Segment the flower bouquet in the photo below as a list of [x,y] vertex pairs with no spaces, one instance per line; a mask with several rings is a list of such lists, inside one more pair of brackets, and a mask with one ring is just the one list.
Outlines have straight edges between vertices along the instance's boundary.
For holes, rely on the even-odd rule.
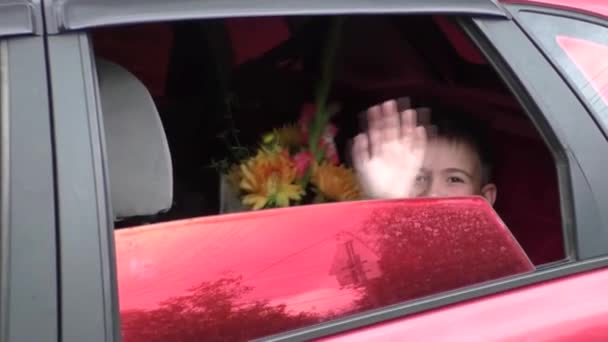
[[340,164],[334,140],[337,130],[334,125],[329,124],[318,127],[321,131],[317,133],[311,130],[314,117],[311,105],[304,107],[301,118],[297,124],[290,124],[262,135],[260,145],[251,157],[231,166],[222,178],[222,212],[282,207],[305,204],[355,200],[360,198],[360,192],[356,177],[352,170]]
[[338,45],[342,19],[335,19],[329,35],[322,66],[322,78],[316,91],[315,104],[304,105],[298,123],[292,123],[262,135],[259,146],[248,156],[223,169],[220,190],[221,211],[225,212],[284,207],[305,204],[354,200],[359,199],[361,194],[354,172],[340,163],[334,140],[337,130],[331,123],[331,116],[337,111],[337,107],[326,104],[330,88],[334,57]]

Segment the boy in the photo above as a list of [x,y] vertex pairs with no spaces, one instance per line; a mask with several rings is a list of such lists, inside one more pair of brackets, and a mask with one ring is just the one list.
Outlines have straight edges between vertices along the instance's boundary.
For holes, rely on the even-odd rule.
[[369,126],[367,134],[360,134],[355,138],[353,148],[353,162],[363,190],[367,197],[376,198],[445,197],[481,195],[492,205],[495,201],[497,190],[496,186],[490,182],[490,165],[485,147],[478,136],[459,121],[439,120],[432,125],[426,125],[426,118],[415,110],[410,109],[399,112],[396,100],[391,100],[379,105],[375,106],[366,111]]

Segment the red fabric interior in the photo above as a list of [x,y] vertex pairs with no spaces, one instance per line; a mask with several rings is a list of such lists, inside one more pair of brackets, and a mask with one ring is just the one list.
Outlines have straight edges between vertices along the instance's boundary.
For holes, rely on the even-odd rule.
[[237,66],[249,60],[259,57],[267,51],[288,39],[290,35],[289,29],[284,19],[279,17],[271,17],[269,18],[235,18],[225,20],[225,25],[232,43],[234,64]]
[[563,238],[561,221],[557,178],[554,163],[547,149],[541,141],[504,132],[496,131],[493,135],[492,143],[497,157],[494,174],[498,190],[498,195],[495,208],[529,256],[533,263],[540,264],[559,260],[564,258]]
[[[346,41],[346,62],[340,69],[340,81],[354,88],[386,98],[405,95],[437,98],[468,111],[492,122],[492,143],[496,154],[495,181],[498,186],[498,197],[496,209],[536,265],[564,258],[558,190],[554,163],[548,150],[530,123],[518,111],[519,107],[509,94],[487,92],[483,90],[467,89],[435,82],[422,56],[406,44],[395,44],[399,39],[395,34],[373,18],[369,18],[370,25],[360,27],[359,32],[352,41]],[[155,24],[128,28],[115,28],[96,31],[94,35],[95,50],[98,55],[123,65],[141,79],[156,97],[163,95],[172,41],[171,29],[169,25]],[[239,19],[229,20],[227,26],[234,53],[234,61],[238,64],[259,56],[288,37],[289,33],[284,20],[279,18],[246,20],[257,20],[258,32],[250,29],[250,22]],[[461,31],[439,17],[436,22],[463,59],[471,63],[483,63],[483,57]],[[362,44],[364,36],[372,38],[365,40],[372,45]]]
[[169,63],[173,37],[172,28],[167,24],[147,24],[149,25],[122,27],[113,27],[93,30],[93,41],[96,55],[121,65],[131,72],[144,83],[154,98],[162,97],[165,93],[165,86]]
[[478,49],[473,44],[463,31],[458,27],[451,23],[450,21],[443,17],[434,16],[433,20],[439,27],[449,40],[461,57],[469,63],[478,64],[484,64],[486,63],[485,59]]

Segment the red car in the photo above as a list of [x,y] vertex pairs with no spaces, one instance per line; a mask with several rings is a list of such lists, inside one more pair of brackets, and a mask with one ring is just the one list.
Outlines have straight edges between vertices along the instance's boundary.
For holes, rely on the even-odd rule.
[[[0,341],[291,341],[310,340],[333,341],[608,341],[608,299],[604,291],[608,276],[608,139],[608,2],[561,0],[511,1],[475,0],[212,1],[110,0],[0,0]],[[321,55],[333,18],[344,19],[330,97],[343,105],[334,118],[338,156],[348,164],[347,141],[359,132],[358,112],[387,99],[408,96],[416,107],[444,108],[471,116],[486,124],[494,158],[493,180],[499,191],[494,207],[479,197],[354,201],[225,214],[221,198],[221,180],[212,165],[233,151],[224,143],[237,137],[242,145],[255,145],[260,134],[296,120],[302,106],[313,101],[316,85],[323,70]]]

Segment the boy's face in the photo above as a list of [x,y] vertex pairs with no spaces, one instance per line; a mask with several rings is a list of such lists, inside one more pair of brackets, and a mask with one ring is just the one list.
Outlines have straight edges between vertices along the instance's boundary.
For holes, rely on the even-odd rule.
[[416,183],[414,187],[414,197],[454,197],[479,195],[485,197],[492,206],[496,197],[496,188],[494,184],[482,184],[482,167],[480,158],[474,149],[468,144],[464,142],[452,141],[440,137],[431,139],[428,142],[422,167],[416,179]]

